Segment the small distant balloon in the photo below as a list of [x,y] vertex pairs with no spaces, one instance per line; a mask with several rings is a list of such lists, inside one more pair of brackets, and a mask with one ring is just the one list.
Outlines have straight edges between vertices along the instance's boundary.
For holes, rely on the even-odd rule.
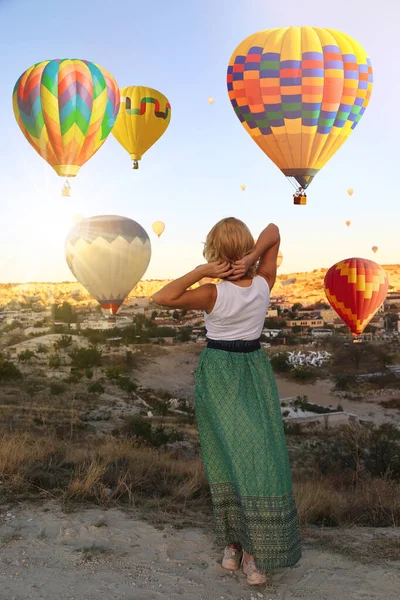
[[159,238],[165,229],[165,224],[161,221],[157,221],[153,223],[152,228],[154,232]]
[[349,221],[346,221],[346,225],[348,228],[351,224],[351,221],[347,220]]
[[209,97],[208,100],[208,101],[211,106],[214,102],[214,98],[213,97]]
[[378,250],[378,247],[377,246],[373,246],[372,249],[372,250],[375,254]]
[[351,196],[353,195],[354,191],[352,188],[349,188],[347,191],[348,195]]
[[277,267],[278,269],[281,265],[283,260],[283,255],[281,251],[278,252],[277,261]]
[[246,185],[241,184],[243,185],[240,186],[242,191],[244,191],[246,189]]

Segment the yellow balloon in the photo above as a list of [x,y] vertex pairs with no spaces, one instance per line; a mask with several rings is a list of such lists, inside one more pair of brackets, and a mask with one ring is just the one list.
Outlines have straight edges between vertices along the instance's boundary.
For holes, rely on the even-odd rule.
[[153,231],[157,234],[158,238],[162,234],[165,228],[165,224],[161,221],[157,221],[153,223],[152,227]]
[[372,250],[375,254],[378,250],[378,247],[377,246],[373,246],[372,249]]
[[213,104],[214,103],[214,99],[213,97],[209,97],[208,100],[209,104]]
[[240,186],[242,191],[244,191],[246,189],[246,185],[242,185]]
[[351,221],[347,220],[349,221],[346,221],[346,225],[348,228],[351,224]]
[[347,190],[348,194],[348,195],[352,196],[354,192],[354,190],[350,188],[350,189]]
[[120,110],[115,124],[111,133],[130,155],[133,162],[133,168],[138,169],[138,162],[146,151],[163,135],[169,124],[171,116],[171,107],[167,98],[161,93],[154,89],[141,86],[130,86],[120,89],[121,99]]

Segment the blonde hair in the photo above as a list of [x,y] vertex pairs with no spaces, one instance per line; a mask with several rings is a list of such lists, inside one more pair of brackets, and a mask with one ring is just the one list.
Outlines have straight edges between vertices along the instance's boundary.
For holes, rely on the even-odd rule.
[[[203,256],[206,258],[207,262],[224,261],[231,263],[241,259],[254,249],[254,239],[250,231],[244,222],[233,217],[223,219],[215,224],[208,234],[206,240],[203,252]],[[256,273],[256,266],[254,265],[248,270],[248,275],[253,278]]]

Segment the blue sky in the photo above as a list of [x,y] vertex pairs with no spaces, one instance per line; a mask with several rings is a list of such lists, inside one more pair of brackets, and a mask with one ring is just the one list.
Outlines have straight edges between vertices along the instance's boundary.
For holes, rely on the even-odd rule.
[[[72,215],[120,214],[137,220],[151,236],[153,253],[145,278],[177,277],[202,262],[202,243],[213,223],[228,215],[243,219],[256,236],[271,220],[280,226],[284,258],[281,273],[327,267],[341,259],[355,255],[374,259],[383,264],[400,262],[398,191],[395,177],[399,169],[399,121],[395,109],[400,89],[397,64],[400,48],[397,26],[400,10],[394,0],[382,0],[377,11],[372,0],[336,0],[335,4],[314,0],[284,0],[280,3],[261,0],[181,0],[113,3],[102,0],[72,0],[51,3],[47,0],[0,0],[0,46],[3,59],[0,81],[0,113],[2,117],[2,138],[0,148],[1,196],[0,282],[73,280],[64,258],[64,240],[72,224]],[[256,31],[288,25],[314,25],[342,30],[358,40],[366,48],[374,68],[374,87],[370,104],[352,136],[312,182],[307,207],[293,206],[291,184],[248,136],[233,112],[226,90],[226,68],[232,52],[243,39]],[[62,179],[32,150],[15,123],[11,100],[13,87],[20,74],[35,62],[51,58],[82,58],[99,63],[113,74],[119,85],[149,85],[167,95],[173,109],[169,130],[142,159],[139,171],[132,171],[129,157],[112,136],[72,182],[72,198],[61,198]],[[151,232],[151,225],[154,220],[164,220],[167,228],[160,240]],[[350,186],[356,191],[351,199],[345,192]],[[370,246],[379,245],[379,253],[373,256]],[[206,101],[210,95],[216,99],[212,106]],[[349,230],[344,226],[347,219],[353,221]]]

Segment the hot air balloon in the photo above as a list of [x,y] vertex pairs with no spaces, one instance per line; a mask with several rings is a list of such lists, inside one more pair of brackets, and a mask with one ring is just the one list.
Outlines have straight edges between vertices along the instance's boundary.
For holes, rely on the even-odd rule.
[[[19,126],[29,143],[50,166],[62,177],[75,177],[80,169],[97,151],[105,141],[113,126],[119,110],[120,95],[117,83],[107,71],[94,63],[83,60],[56,59],[40,62],[27,69],[16,82],[13,94],[13,106],[15,117]],[[70,195],[68,181],[63,188],[63,195]]]
[[281,265],[283,260],[283,255],[281,251],[279,251],[277,257],[277,267],[278,269]]
[[375,254],[378,250],[378,247],[377,246],[373,246],[372,249],[372,250]]
[[346,221],[346,225],[348,228],[351,224],[351,221],[347,220],[349,221]]
[[103,309],[109,309],[113,315],[117,313],[122,303],[146,271],[151,257],[151,245],[149,237],[143,227],[133,220],[125,217],[112,215],[91,217],[77,223],[68,234],[65,244],[65,253],[68,266],[76,278],[99,303]]
[[214,99],[213,97],[209,97],[208,100],[209,104],[213,105],[212,104],[214,103]]
[[242,191],[244,191],[246,189],[246,185],[242,185],[240,186]]
[[265,30],[249,36],[236,48],[229,62],[227,77],[228,92],[234,111],[246,130],[261,149],[287,177],[299,186],[294,196],[294,204],[306,204],[305,190],[316,175],[347,139],[360,120],[368,104],[372,89],[372,69],[370,61],[361,45],[347,35],[335,30],[309,27],[286,27],[278,29]]
[[385,299],[388,289],[388,279],[384,270],[375,262],[361,258],[350,258],[339,262],[331,267],[326,274],[324,282],[326,296],[332,307],[342,319],[356,337],[360,335],[376,313]]
[[354,192],[354,190],[352,189],[348,189],[347,192],[349,196],[352,196]]
[[154,89],[141,86],[129,86],[121,89],[121,105],[118,117],[113,128],[112,133],[116,139],[130,155],[133,162],[133,169],[138,169],[138,162],[146,151],[163,135],[169,124],[171,116],[171,106],[167,98],[161,93]]
[[165,228],[165,224],[161,221],[157,221],[152,224],[152,228],[154,232],[159,237],[163,232]]

